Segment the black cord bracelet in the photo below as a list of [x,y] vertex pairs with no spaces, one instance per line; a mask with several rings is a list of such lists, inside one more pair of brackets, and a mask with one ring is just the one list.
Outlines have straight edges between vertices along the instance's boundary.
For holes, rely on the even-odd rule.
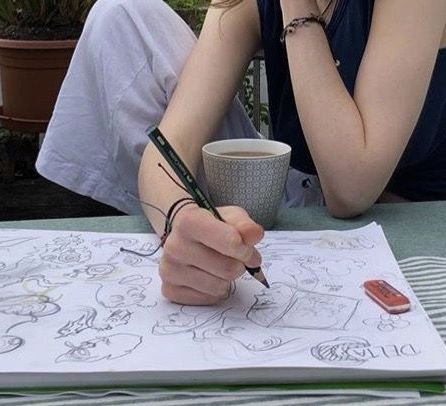
[[287,35],[294,32],[298,27],[306,26],[310,23],[316,23],[322,26],[323,29],[325,29],[326,25],[325,21],[322,15],[309,14],[311,15],[304,17],[296,18],[286,25],[282,31],[280,38],[280,43],[284,43]]
[[[173,220],[176,216],[180,209],[189,204],[196,203],[194,199],[189,197],[184,197],[174,202],[170,207],[167,213],[165,223],[164,232],[162,236],[161,237],[161,245],[163,246],[165,242],[166,239],[170,233],[172,229],[172,224]],[[179,207],[178,207],[182,202],[183,204]],[[177,209],[176,211],[174,210]]]

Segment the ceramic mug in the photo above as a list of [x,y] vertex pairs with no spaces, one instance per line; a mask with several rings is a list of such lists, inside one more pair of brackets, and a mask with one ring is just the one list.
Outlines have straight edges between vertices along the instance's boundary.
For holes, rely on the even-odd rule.
[[282,199],[288,171],[291,153],[291,149],[289,145],[274,140],[258,139],[233,139],[207,143],[202,149],[203,162],[209,193],[213,203],[217,206],[234,205],[242,207],[248,212],[252,219],[267,229],[271,229],[274,224]]

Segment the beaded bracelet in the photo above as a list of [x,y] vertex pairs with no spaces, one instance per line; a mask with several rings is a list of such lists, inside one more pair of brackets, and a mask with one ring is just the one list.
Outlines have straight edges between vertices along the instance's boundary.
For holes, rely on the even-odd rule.
[[326,25],[325,21],[322,15],[309,14],[311,15],[304,17],[296,18],[286,25],[283,30],[280,37],[280,42],[284,44],[287,34],[294,33],[297,28],[308,25],[308,23],[316,23],[320,25],[325,29]]

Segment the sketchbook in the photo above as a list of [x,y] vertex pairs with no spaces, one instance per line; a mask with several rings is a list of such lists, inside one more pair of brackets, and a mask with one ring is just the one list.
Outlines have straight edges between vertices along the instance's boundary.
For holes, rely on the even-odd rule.
[[[168,302],[161,296],[158,269],[160,254],[144,257],[121,251],[121,247],[148,253],[159,243],[155,234],[129,234],[7,229],[0,230],[0,388],[117,386],[127,385],[258,384],[419,379],[446,381],[446,347],[400,270],[380,226],[373,223],[359,229],[344,231],[269,231],[258,247],[263,256],[263,269],[271,286],[268,290],[247,274],[233,284],[230,298],[217,306],[209,307],[182,306]],[[411,311],[398,315],[389,315],[366,296],[362,285],[368,279],[385,279],[411,299]]]

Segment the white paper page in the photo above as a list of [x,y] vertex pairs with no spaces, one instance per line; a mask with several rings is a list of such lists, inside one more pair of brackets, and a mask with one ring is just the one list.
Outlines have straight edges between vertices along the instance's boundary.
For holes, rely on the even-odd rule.
[[[161,297],[157,269],[160,254],[145,258],[119,251],[121,247],[146,252],[158,244],[157,236],[144,234],[115,234],[60,231],[0,230],[0,372],[178,371],[246,367],[270,367],[361,368],[375,370],[396,370],[419,371],[446,369],[446,348],[402,275],[379,226],[372,224],[360,229],[341,232],[329,231],[301,232],[268,232],[259,247],[264,259],[264,271],[271,286],[269,291],[247,274],[235,284],[230,299],[216,307],[187,307],[170,303]],[[364,294],[362,284],[369,279],[384,279],[411,298],[412,311],[396,316],[390,316]]]

